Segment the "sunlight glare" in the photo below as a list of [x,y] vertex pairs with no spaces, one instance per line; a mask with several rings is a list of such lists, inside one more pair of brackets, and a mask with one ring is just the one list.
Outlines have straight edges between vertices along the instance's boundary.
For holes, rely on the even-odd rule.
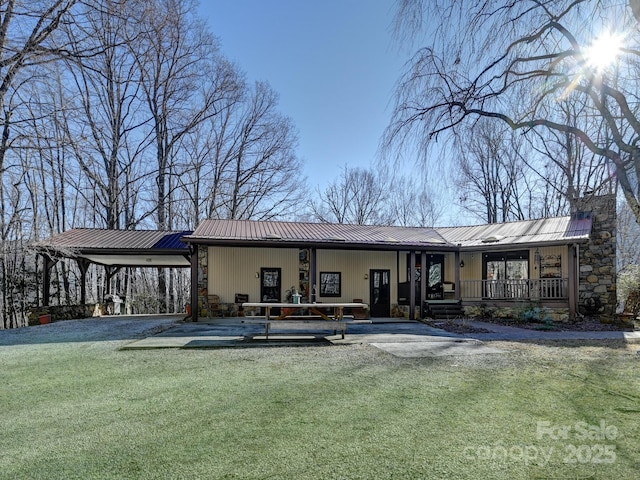
[[621,51],[623,44],[623,36],[618,34],[614,34],[610,32],[605,32],[594,40],[585,52],[585,60],[588,66],[599,72],[603,71],[613,63],[618,55]]

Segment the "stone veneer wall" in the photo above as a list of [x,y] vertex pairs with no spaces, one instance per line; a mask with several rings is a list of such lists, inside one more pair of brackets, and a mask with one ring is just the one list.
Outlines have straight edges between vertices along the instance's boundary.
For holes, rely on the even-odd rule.
[[197,283],[198,299],[198,317],[201,318],[208,316],[208,246],[197,245],[198,279]]
[[585,245],[580,245],[579,266],[579,282],[578,305],[580,313],[587,315],[599,314],[604,317],[614,316],[617,302],[616,291],[616,225],[617,219],[615,194],[599,196],[589,196],[578,199],[576,205],[578,212],[582,212],[592,215],[593,225],[589,243]]

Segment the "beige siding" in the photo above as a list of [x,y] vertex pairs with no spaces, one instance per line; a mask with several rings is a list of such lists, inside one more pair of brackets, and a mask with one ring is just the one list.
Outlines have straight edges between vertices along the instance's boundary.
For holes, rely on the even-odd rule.
[[461,262],[464,262],[464,267],[460,269],[460,273],[461,281],[468,280],[478,280],[482,279],[482,252],[475,252],[473,253],[461,253],[460,258]]
[[234,301],[236,292],[249,294],[249,300],[255,302],[260,300],[260,268],[282,268],[282,295],[284,300],[285,291],[291,287],[298,284],[298,270],[299,250],[282,248],[273,249],[261,248],[209,247],[209,255],[208,290],[210,294],[218,294],[223,303],[230,303]]
[[[261,248],[209,247],[208,289],[210,294],[218,294],[224,303],[233,303],[236,292],[249,294],[250,301],[260,301],[260,268],[282,268],[282,292],[283,300],[286,289],[299,284],[299,250],[286,248]],[[374,269],[390,270],[391,276],[391,299],[394,304],[397,299],[397,283],[406,281],[407,252],[401,252],[398,259],[397,252],[369,251],[317,250],[317,275],[321,272],[342,272],[341,297],[318,297],[318,301],[327,301],[331,300],[349,302],[356,298],[360,298],[369,303],[369,270]],[[461,253],[460,259],[465,263],[461,271],[461,280],[482,280],[482,252]],[[549,255],[561,255],[562,275],[565,279],[568,275],[567,246],[539,248],[541,257]],[[444,279],[451,282],[455,280],[455,257],[453,253],[445,253]],[[539,266],[534,263],[535,249],[530,249],[530,278],[539,278]]]
[[[483,252],[467,252],[461,254],[461,259],[464,263],[464,268],[461,269],[461,280],[478,280],[482,279],[482,264]],[[568,278],[568,250],[566,246],[557,246],[553,247],[546,247],[538,249],[542,258],[548,255],[561,255],[562,278]],[[539,273],[540,265],[536,264],[535,259],[536,248],[529,249],[530,276],[533,280],[539,278]],[[448,275],[448,266],[446,271]]]
[[342,282],[341,297],[318,297],[319,302],[332,300],[344,302],[351,302],[354,298],[363,299],[364,303],[369,303],[369,269],[390,270],[391,276],[391,299],[394,304],[397,297],[397,261],[396,252],[378,252],[329,250],[317,250],[317,273],[324,272],[342,272]]
[[444,282],[455,282],[455,256],[454,252],[444,253]]
[[[554,247],[545,247],[539,249],[541,259],[545,257],[550,255],[554,256],[561,255],[561,264],[562,278],[568,278],[568,246],[556,246]],[[535,248],[531,252],[531,265],[537,267],[531,269],[532,273],[531,274],[532,278],[539,278],[539,273],[540,265],[535,265],[534,258],[535,252]]]

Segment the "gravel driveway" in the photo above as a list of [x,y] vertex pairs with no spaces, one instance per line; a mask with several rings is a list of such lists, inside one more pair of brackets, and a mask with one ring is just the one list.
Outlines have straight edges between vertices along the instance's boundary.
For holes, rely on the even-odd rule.
[[184,316],[168,315],[160,315],[156,316],[115,316],[63,321],[37,326],[6,330],[0,330],[0,346],[56,343],[79,342],[118,341],[129,341],[142,338],[171,327],[181,320]]

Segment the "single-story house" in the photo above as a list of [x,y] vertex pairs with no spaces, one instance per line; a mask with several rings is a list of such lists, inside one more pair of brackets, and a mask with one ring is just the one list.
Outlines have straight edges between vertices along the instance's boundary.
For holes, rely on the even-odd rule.
[[440,307],[510,309],[532,306],[549,307],[557,317],[573,319],[583,313],[614,314],[616,305],[616,201],[615,194],[580,198],[572,215],[544,219],[461,227],[427,228],[245,220],[205,220],[193,232],[117,231],[90,229],[74,229],[37,243],[36,247],[44,259],[43,305],[48,305],[50,269],[59,257],[75,258],[81,271],[82,303],[85,296],[84,277],[89,263],[104,265],[108,278],[121,267],[134,266],[191,268],[191,315],[194,320],[210,315],[212,296],[218,307],[237,310],[240,302],[285,302],[293,291],[300,292],[303,302],[357,302],[368,304],[370,317],[402,316],[414,319]]
[[569,216],[465,227],[423,228],[269,221],[229,220],[204,220],[193,233],[181,239],[192,247],[192,311],[195,317],[208,315],[208,297],[214,294],[219,304],[231,306],[241,299],[253,302],[283,302],[293,289],[301,293],[303,302],[346,302],[361,301],[369,305],[369,315],[373,317],[405,316],[413,319],[438,303],[499,308],[521,308],[528,305],[550,307],[559,317],[574,318],[580,313],[613,314],[615,309],[615,234],[616,206],[614,194],[581,199],[575,212]]

